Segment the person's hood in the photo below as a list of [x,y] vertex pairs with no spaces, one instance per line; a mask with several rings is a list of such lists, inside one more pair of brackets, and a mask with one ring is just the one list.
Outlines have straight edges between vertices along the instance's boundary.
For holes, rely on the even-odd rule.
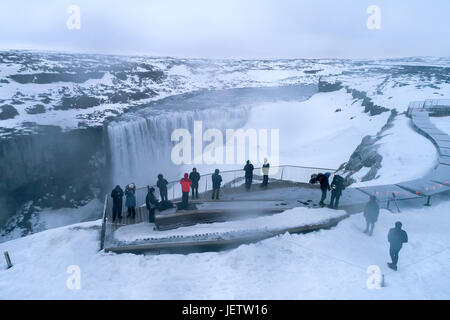
[[185,173],[184,176],[185,179],[188,179],[189,176],[188,173]]

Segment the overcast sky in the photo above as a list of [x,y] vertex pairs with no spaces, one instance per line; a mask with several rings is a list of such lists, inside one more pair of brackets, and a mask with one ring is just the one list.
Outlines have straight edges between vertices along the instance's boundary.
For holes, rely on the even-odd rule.
[[[120,54],[140,54],[184,57],[235,58],[367,58],[411,56],[450,56],[450,0],[374,0],[370,1],[362,0],[119,0],[0,0],[0,49],[30,48],[84,52],[96,52]],[[369,30],[365,24],[369,16],[366,12],[369,5],[378,5],[381,9],[381,30]],[[69,15],[66,10],[71,3],[81,8],[81,30],[69,30],[66,25]]]

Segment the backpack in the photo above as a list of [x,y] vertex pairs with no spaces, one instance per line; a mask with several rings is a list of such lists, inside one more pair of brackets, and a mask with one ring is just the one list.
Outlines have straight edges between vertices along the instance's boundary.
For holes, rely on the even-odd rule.
[[343,189],[344,182],[344,178],[343,177],[339,175],[335,175],[332,182],[331,187],[333,189]]

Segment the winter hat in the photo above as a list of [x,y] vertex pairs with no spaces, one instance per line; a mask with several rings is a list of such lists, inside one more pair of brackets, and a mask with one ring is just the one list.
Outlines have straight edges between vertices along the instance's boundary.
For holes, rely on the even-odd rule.
[[325,176],[328,178],[332,175],[330,174],[332,173],[328,172],[324,174],[326,175]]
[[219,169],[216,169],[215,172],[217,174],[219,174],[220,170],[219,172]]

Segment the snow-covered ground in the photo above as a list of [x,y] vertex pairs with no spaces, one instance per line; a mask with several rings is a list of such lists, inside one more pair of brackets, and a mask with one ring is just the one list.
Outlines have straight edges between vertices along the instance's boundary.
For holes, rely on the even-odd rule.
[[[367,135],[375,135],[386,123],[389,116],[388,112],[375,116],[369,116],[361,105],[362,101],[353,99],[351,95],[343,89],[336,92],[316,94],[306,101],[292,102],[280,101],[272,103],[260,104],[250,109],[248,122],[241,128],[246,131],[254,128],[257,132],[266,129],[270,136],[271,129],[279,130],[279,156],[276,160],[271,155],[270,149],[267,156],[272,166],[283,165],[299,165],[308,167],[337,169],[343,163],[349,160],[356,147],[360,144],[363,137]],[[242,169],[243,164],[237,165],[196,165],[200,172],[213,172],[216,167],[222,171],[227,170]],[[253,161],[256,167],[262,166],[264,157],[259,154],[254,156],[259,162]],[[276,170],[272,170],[270,174],[277,174]],[[190,170],[190,166],[186,166],[186,170]]]
[[[84,206],[77,208],[71,208],[51,209],[49,208],[43,209],[34,213],[29,221],[31,225],[33,232],[38,232],[52,228],[56,228],[82,222],[95,220],[102,215],[101,214],[103,207],[103,203],[96,199],[93,199]],[[12,217],[6,226],[5,230],[12,227],[12,232],[8,232],[4,235],[0,234],[0,242],[3,242],[23,236],[24,234],[28,234],[29,231],[18,226],[22,222],[23,216],[20,215]]]
[[[433,207],[404,210],[402,214],[393,214],[383,209],[372,238],[362,233],[365,224],[362,215],[355,215],[343,221],[336,227],[330,230],[302,235],[285,235],[224,252],[181,255],[162,255],[106,254],[98,252],[100,221],[86,223],[55,229],[12,241],[0,244],[0,251],[9,251],[14,265],[12,269],[0,271],[0,299],[229,299],[450,299],[450,235],[447,228],[450,223],[450,202],[443,202]],[[401,220],[409,236],[409,242],[400,253],[399,272],[387,270],[386,263],[389,259],[387,233],[397,220]],[[370,276],[367,272],[367,267],[377,264],[385,276],[385,286],[378,290],[368,289],[367,282]],[[72,265],[80,266],[81,275],[81,290],[69,290],[66,284],[71,274],[67,274],[67,268]],[[312,214],[326,214],[327,209],[311,210]]]
[[430,121],[439,129],[449,135],[450,135],[450,117],[446,116],[448,117],[430,117]]
[[383,126],[389,117],[389,113],[385,113],[372,117],[365,113],[360,101],[356,101],[344,89],[337,92],[316,94],[306,101],[302,102],[281,102],[273,104],[262,105],[252,109],[250,119],[244,128],[266,129],[280,129],[280,164],[287,165],[299,165],[324,168],[337,168],[343,163],[347,161],[364,136],[376,134]]
[[114,235],[117,240],[128,242],[141,239],[156,238],[163,238],[180,235],[183,236],[190,236],[217,232],[221,233],[237,231],[247,231],[251,232],[264,231],[276,232],[287,228],[298,227],[323,223],[332,219],[339,218],[347,214],[342,211],[325,210],[315,212],[305,208],[295,208],[279,214],[248,219],[244,220],[221,222],[206,224],[200,224],[190,227],[184,227],[172,230],[164,231],[160,231],[154,230],[154,224],[148,223],[143,223],[121,227],[116,231]]
[[[1,127],[11,129],[20,129],[26,132],[30,130],[27,124],[58,125],[66,129],[72,129],[81,126],[99,126],[109,117],[124,113],[132,106],[140,105],[172,95],[192,92],[205,89],[210,90],[251,87],[261,87],[306,84],[316,84],[321,76],[326,81],[340,81],[343,85],[365,92],[375,103],[388,108],[395,108],[401,112],[406,110],[410,101],[450,96],[450,86],[446,69],[449,63],[447,58],[417,58],[366,60],[314,59],[279,60],[223,60],[181,59],[152,57],[64,54],[55,52],[23,51],[11,51],[0,51],[1,62],[0,69],[0,103],[13,105],[18,113],[14,118],[1,120]],[[93,106],[79,101],[68,108],[60,108],[64,97],[85,97],[94,98],[98,100]],[[13,79],[17,76],[36,76],[22,84]],[[84,81],[66,80],[66,75],[79,75]],[[43,113],[30,112],[38,103],[43,109]]]
[[[412,126],[409,118],[402,114],[396,117],[391,128],[387,130],[383,133],[383,138],[376,143],[379,145],[378,153],[383,157],[381,169],[377,173],[378,178],[370,181],[355,183],[355,187],[394,184],[412,180],[422,178],[437,164],[438,152],[431,141],[417,132]],[[362,171],[355,175],[356,178],[361,178],[368,172]]]

